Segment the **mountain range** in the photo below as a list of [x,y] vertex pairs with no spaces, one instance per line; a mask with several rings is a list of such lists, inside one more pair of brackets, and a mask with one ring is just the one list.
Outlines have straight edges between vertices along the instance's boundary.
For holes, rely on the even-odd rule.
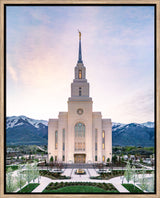
[[[29,118],[25,116],[12,116],[6,118],[6,139],[7,145],[28,145],[32,144],[39,145],[46,145],[48,140],[48,122],[44,120],[37,120]],[[115,146],[146,146],[144,147],[154,146],[154,123],[152,122],[140,123],[142,124],[135,123],[125,124],[112,122],[112,145]]]

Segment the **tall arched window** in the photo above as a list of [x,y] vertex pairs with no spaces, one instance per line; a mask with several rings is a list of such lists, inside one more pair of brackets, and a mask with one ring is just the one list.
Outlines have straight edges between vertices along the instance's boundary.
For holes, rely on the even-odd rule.
[[55,131],[55,149],[59,148],[58,147],[58,131]]
[[80,79],[82,79],[82,70],[79,70],[78,77]]
[[85,126],[84,124],[79,122],[79,124],[78,122],[75,126],[75,151],[84,151],[85,149]]
[[63,140],[63,148],[62,148],[64,152],[65,150],[65,129],[63,129],[63,138],[62,136]]
[[77,123],[75,126],[75,137],[85,137],[85,125],[82,123]]
[[102,149],[105,149],[105,131],[103,129],[102,134]]
[[95,151],[97,151],[97,129],[95,129]]

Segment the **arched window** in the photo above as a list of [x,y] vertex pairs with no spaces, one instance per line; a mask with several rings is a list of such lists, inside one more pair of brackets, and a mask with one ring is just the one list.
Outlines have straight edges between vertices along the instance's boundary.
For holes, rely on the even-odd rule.
[[77,123],[75,126],[75,137],[85,137],[85,125],[82,123]]
[[75,126],[75,151],[85,151],[85,126],[84,124],[79,122],[79,124],[78,122]]
[[63,129],[63,151],[65,151],[65,129]]
[[79,96],[83,95],[82,94],[82,91],[80,86],[79,88]]
[[55,149],[59,148],[58,147],[58,131],[55,131]]
[[102,134],[102,149],[105,149],[105,131],[103,129]]
[[97,129],[95,129],[95,151],[97,151]]
[[79,70],[78,77],[80,79],[82,79],[82,70]]

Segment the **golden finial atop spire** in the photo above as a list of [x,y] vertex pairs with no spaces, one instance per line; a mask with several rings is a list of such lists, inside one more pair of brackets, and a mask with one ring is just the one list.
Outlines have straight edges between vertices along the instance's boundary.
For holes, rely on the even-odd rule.
[[79,35],[79,39],[81,39],[81,33],[78,29]]

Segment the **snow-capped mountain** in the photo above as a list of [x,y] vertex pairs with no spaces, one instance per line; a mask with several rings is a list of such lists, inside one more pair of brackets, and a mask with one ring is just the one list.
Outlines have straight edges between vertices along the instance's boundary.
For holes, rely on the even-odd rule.
[[[13,116],[11,117],[7,117],[6,120],[6,136],[7,144],[34,144],[38,145],[47,144],[48,136],[48,122],[44,120],[37,120],[23,116]],[[112,122],[112,145],[115,146],[115,145],[124,146],[130,145],[137,146],[153,146],[154,144],[154,123],[152,122],[148,122],[140,124],[136,123],[125,124]]]
[[121,123],[112,122],[112,131],[114,131],[118,129],[122,128],[126,125]]
[[127,124],[113,123],[112,126],[112,142],[113,146],[117,145],[122,146],[154,146],[154,126],[153,128],[154,124],[153,122],[151,126],[151,121],[148,128],[148,124],[144,123],[143,124],[133,123]]
[[48,134],[48,122],[44,120],[37,120],[29,118],[25,116],[13,116],[11,117],[7,117],[6,122],[6,136],[7,144],[47,144]]
[[12,117],[7,117],[6,128],[9,129],[7,128],[12,128],[16,126],[19,126],[24,124],[24,121],[26,121],[35,127],[38,128],[40,127],[40,124],[42,124],[46,126],[48,126],[48,121],[42,120],[37,120],[29,118],[25,116],[10,116]]
[[[136,126],[141,126],[139,125],[144,126],[150,128],[154,128],[154,122],[148,122],[150,121],[143,123],[133,123],[138,125]],[[115,122],[112,122],[112,131],[114,127],[115,128],[121,128],[125,126],[125,125],[129,125],[128,124],[124,124]]]
[[150,121],[140,124],[142,125],[150,128],[154,128],[154,122],[148,122]]

